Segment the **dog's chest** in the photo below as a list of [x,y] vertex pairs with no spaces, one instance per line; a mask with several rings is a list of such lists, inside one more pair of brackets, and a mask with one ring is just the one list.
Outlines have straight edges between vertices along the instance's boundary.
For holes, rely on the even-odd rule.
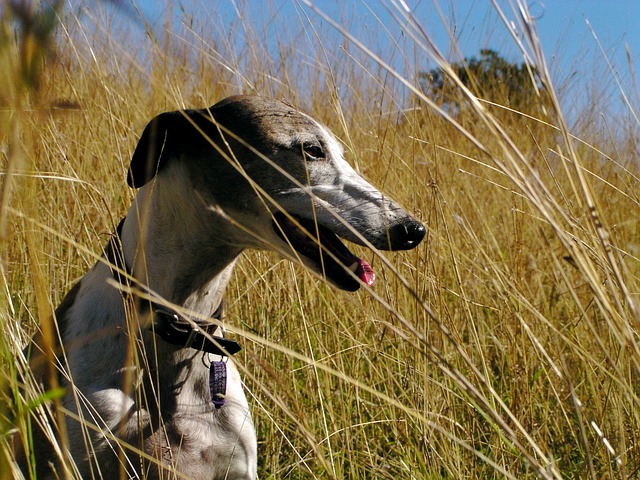
[[169,470],[173,468],[190,478],[197,479],[211,479],[254,478],[257,458],[255,433],[237,370],[230,361],[227,365],[228,373],[225,403],[221,408],[215,408],[211,400],[208,387],[204,385],[204,376],[209,373],[200,359],[199,366],[192,370],[186,382],[182,384],[177,392],[174,406],[168,404],[161,414],[163,425],[156,428],[153,434],[145,439],[144,451],[154,457],[160,459]]

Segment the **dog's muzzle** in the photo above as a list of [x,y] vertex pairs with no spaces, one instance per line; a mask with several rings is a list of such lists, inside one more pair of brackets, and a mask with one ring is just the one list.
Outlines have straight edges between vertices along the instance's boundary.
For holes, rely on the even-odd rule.
[[[350,251],[333,231],[311,220],[288,217],[282,213],[274,214],[273,227],[278,236],[299,254],[303,263],[308,264],[337,287],[349,291],[355,291],[359,289],[362,283],[370,287],[375,282],[375,273],[367,261],[358,257]],[[393,225],[386,232],[386,237],[382,240],[378,239],[373,245],[384,250],[406,250],[414,248],[419,244],[426,234],[426,228],[414,218]]]

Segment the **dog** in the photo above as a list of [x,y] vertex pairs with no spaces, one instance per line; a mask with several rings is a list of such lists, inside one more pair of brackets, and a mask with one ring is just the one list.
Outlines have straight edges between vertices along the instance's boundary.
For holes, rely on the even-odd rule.
[[[344,159],[342,147],[328,128],[284,102],[256,96],[233,96],[203,110],[182,110],[160,114],[147,124],[135,149],[128,173],[128,184],[139,192],[101,258],[73,287],[55,312],[60,345],[50,354],[66,392],[60,402],[66,439],[64,451],[44,448],[45,441],[39,441],[34,451],[38,479],[63,477],[65,471],[82,478],[136,478],[255,479],[257,468],[256,435],[238,371],[230,357],[240,348],[236,342],[224,336],[221,311],[224,292],[240,253],[247,249],[270,250],[304,266],[339,289],[351,291],[373,283],[375,275],[369,263],[353,254],[339,238],[380,250],[405,250],[415,248],[425,236],[425,226],[359,176]],[[40,334],[30,349],[33,364],[48,356]],[[46,385],[47,374],[34,374]],[[23,441],[22,464],[27,460]]]

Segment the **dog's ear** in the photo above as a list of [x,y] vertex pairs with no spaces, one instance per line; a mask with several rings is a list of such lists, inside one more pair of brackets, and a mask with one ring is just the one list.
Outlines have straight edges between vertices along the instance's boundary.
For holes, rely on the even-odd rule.
[[141,187],[154,177],[160,168],[161,164],[161,159],[164,153],[166,157],[169,152],[170,142],[169,136],[171,128],[173,112],[159,114],[148,123],[143,132],[133,154],[127,177],[127,182],[130,187],[137,188]]
[[160,114],[151,120],[145,128],[133,154],[127,177],[127,184],[134,188],[142,187],[156,175],[164,166],[171,156],[181,149],[192,149],[201,142],[205,142],[203,132],[207,135],[215,135],[211,114],[206,110],[180,110]]

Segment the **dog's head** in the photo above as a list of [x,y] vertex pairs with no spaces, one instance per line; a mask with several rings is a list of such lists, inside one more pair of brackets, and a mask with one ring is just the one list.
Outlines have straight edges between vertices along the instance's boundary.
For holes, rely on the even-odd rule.
[[351,253],[338,237],[382,250],[404,250],[416,247],[425,235],[424,226],[357,174],[344,159],[342,147],[328,129],[307,115],[280,101],[254,96],[233,96],[207,109],[168,112],[155,117],[146,127],[133,155],[127,181],[131,187],[142,187],[155,177],[161,178],[164,171],[178,164],[189,180],[195,203],[204,201],[207,214],[223,213],[244,235],[233,239],[243,248],[254,247],[274,250],[313,269],[339,288],[351,291],[357,290],[361,282],[371,285],[374,275],[369,264]]

